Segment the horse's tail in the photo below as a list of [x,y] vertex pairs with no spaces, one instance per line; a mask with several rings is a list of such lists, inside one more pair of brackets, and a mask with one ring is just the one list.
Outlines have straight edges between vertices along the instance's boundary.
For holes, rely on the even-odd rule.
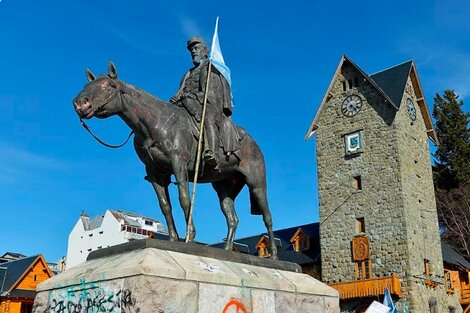
[[242,171],[246,179],[246,183],[249,189],[250,199],[251,214],[256,215],[262,215],[268,208],[266,196],[266,179],[265,160],[260,148],[254,139],[243,129],[239,127],[239,133],[241,130],[243,138],[241,142],[241,155],[244,165]]
[[262,215],[262,212],[257,199],[251,191],[250,192],[250,202],[251,214],[254,215]]

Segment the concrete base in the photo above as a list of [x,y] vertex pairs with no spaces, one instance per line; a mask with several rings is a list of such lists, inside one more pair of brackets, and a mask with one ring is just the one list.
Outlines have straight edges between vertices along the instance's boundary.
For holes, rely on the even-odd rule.
[[34,313],[50,312],[73,313],[85,312],[90,313],[94,312],[187,313],[191,312],[208,313],[246,313],[335,312],[339,312],[339,299],[337,291],[307,275],[291,271],[240,263],[178,252],[148,247],[143,249],[114,254],[91,260],[68,270],[40,284],[33,308]]

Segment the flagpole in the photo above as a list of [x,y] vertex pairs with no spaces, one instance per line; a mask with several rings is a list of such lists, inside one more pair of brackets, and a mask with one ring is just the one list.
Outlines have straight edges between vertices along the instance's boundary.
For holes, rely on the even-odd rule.
[[193,182],[193,190],[192,190],[190,206],[188,214],[186,229],[186,235],[185,242],[189,242],[190,230],[190,226],[193,226],[192,220],[194,204],[195,204],[196,189],[199,172],[199,168],[201,159],[202,149],[202,142],[204,131],[204,126],[206,111],[208,94],[210,83],[211,70],[212,64],[209,59],[208,71],[207,78],[205,84],[205,89],[203,103],[203,108],[201,121],[200,125],[199,136],[196,159],[195,170]]

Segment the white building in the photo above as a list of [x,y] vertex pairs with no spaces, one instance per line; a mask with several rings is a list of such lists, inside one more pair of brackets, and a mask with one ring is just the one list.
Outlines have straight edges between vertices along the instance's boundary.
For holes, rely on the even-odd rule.
[[75,266],[85,261],[90,252],[96,250],[124,243],[136,239],[144,239],[149,237],[153,237],[155,233],[164,235],[168,235],[167,227],[157,220],[132,213],[119,210],[107,210],[104,214],[91,218],[83,212],[80,217],[69,236],[67,254],[67,269]]

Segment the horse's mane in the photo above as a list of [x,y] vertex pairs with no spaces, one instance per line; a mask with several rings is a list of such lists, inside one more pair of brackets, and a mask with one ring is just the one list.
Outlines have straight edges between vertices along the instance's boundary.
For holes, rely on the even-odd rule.
[[123,87],[133,99],[135,94],[138,94],[140,98],[138,102],[133,102],[146,107],[154,116],[157,115],[161,117],[166,116],[169,118],[171,116],[178,116],[192,120],[186,110],[167,101],[165,101],[142,89],[136,86],[126,82],[119,80]]
[[122,81],[120,81],[124,86],[125,88],[135,92],[154,101],[159,102],[164,104],[168,104],[168,102],[163,100],[144,90],[136,86],[126,82]]

